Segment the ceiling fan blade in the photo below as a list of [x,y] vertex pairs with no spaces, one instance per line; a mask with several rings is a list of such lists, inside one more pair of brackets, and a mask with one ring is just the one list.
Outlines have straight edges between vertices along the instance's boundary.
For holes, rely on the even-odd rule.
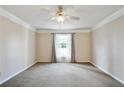
[[78,20],[80,19],[80,17],[72,16],[66,16],[67,19],[71,19]]
[[56,18],[57,17],[54,17],[50,18],[50,20],[55,20]]
[[69,17],[72,19],[79,20],[80,18],[81,17],[71,16]]

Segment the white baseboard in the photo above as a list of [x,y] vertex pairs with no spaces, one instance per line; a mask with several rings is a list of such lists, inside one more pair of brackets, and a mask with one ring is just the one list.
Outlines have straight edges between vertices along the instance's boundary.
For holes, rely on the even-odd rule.
[[38,61],[35,63],[53,63],[51,62],[46,62]]
[[20,70],[12,75],[1,81],[0,80],[0,85],[12,78],[20,73],[24,71],[30,67],[36,63],[34,63],[30,65],[25,68]]
[[102,71],[108,75],[122,84],[124,84],[124,81],[121,80],[115,76],[105,70],[96,64],[95,64],[91,62],[90,63]]
[[[77,63],[90,63],[90,61],[77,61],[79,62],[74,62]],[[38,61],[35,63],[54,63],[52,62],[44,62]],[[59,63],[66,63],[66,62],[56,62]],[[68,62],[67,63],[71,63],[72,62]]]
[[90,61],[77,61],[77,63],[90,63]]

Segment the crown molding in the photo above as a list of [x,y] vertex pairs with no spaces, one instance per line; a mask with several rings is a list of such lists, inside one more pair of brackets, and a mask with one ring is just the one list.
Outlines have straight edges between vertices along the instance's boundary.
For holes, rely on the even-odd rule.
[[83,32],[91,32],[91,29],[87,28],[78,28],[76,29],[37,29],[36,32],[39,33],[70,33]]
[[103,20],[99,23],[95,25],[92,29],[92,30],[96,30],[97,29],[110,22],[122,16],[123,14],[124,16],[124,7],[123,7],[117,11]]
[[32,30],[30,31],[34,31],[36,29],[30,26],[30,25],[19,18],[11,13],[0,7],[0,15],[5,17],[12,21],[13,22],[21,25],[26,28]]

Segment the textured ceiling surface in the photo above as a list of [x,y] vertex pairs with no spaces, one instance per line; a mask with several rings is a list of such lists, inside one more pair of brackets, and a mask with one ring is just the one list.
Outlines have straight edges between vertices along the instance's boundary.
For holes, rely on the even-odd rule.
[[32,26],[38,29],[74,29],[85,28],[85,29],[93,27],[95,25],[101,21],[105,18],[122,8],[122,6],[120,5],[83,5],[63,6],[64,10],[67,15],[77,16],[80,17],[80,20],[68,20],[63,23],[64,24],[60,24],[56,21],[53,21],[49,19],[55,14],[57,7],[58,6],[53,5],[49,5],[45,6],[41,5],[3,5],[5,6],[0,6],[9,12],[18,17]]

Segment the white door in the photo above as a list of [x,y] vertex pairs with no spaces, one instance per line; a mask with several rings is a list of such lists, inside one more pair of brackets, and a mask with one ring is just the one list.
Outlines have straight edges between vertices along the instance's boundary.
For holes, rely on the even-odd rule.
[[71,39],[71,34],[56,34],[55,37],[55,45],[56,59],[57,62],[71,62],[71,44],[72,42],[71,41],[72,37]]

